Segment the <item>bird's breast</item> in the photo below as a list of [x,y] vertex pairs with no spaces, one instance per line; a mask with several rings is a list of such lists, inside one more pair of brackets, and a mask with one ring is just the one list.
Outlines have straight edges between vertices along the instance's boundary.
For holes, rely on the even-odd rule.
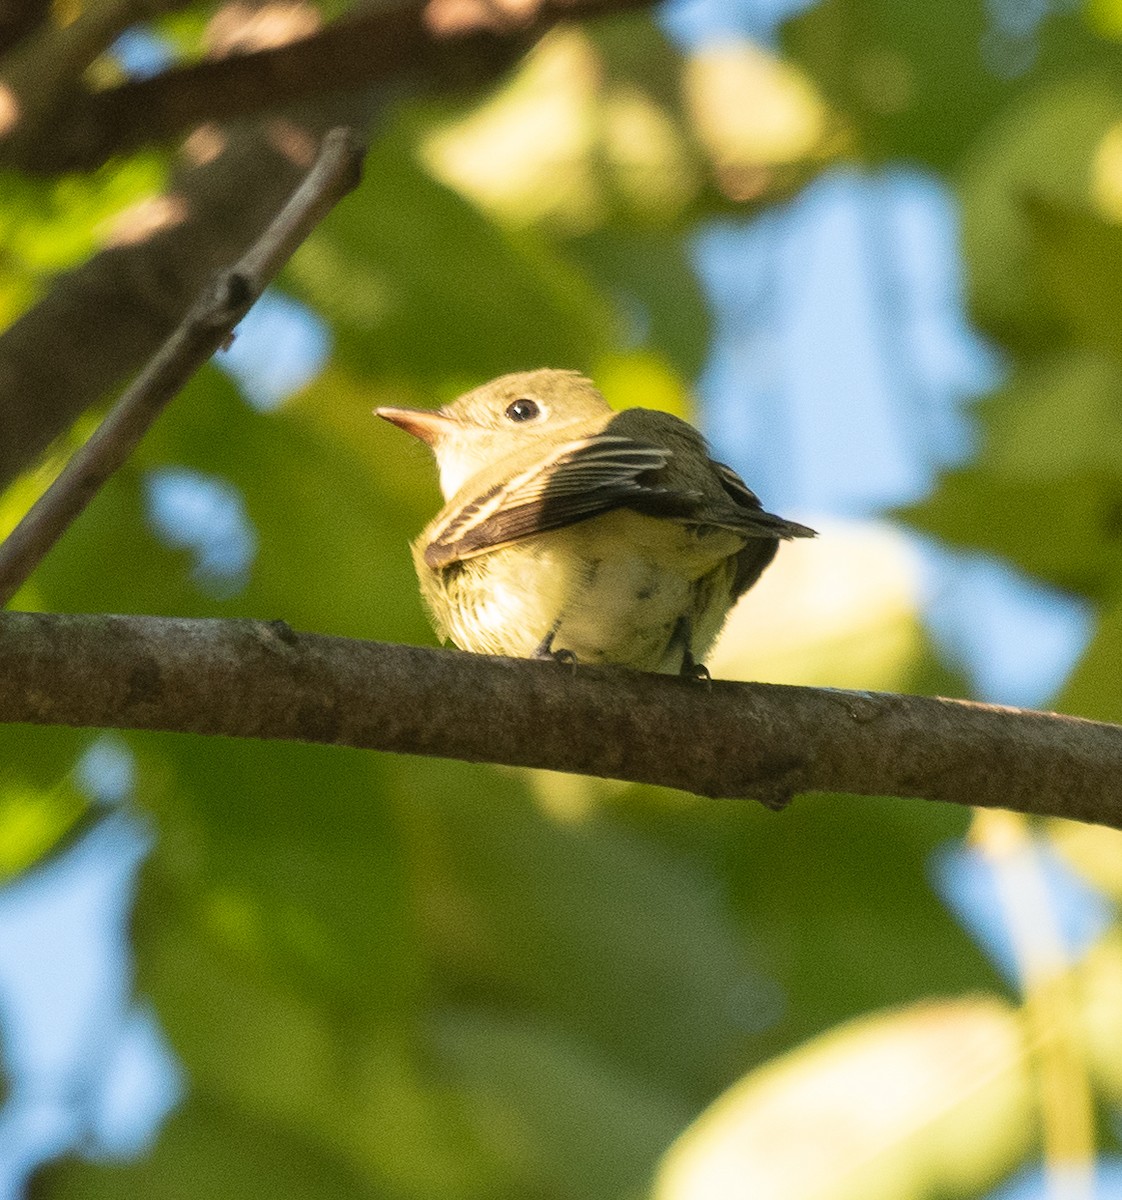
[[701,529],[620,509],[554,532],[541,534],[434,572],[419,567],[423,589],[442,633],[462,648],[477,652],[529,656],[553,630],[553,649],[571,650],[581,662],[608,662],[649,670],[678,670],[682,647],[671,644],[683,616],[690,618],[692,653],[700,659],[718,632],[731,601],[733,559],[744,540],[724,530]]

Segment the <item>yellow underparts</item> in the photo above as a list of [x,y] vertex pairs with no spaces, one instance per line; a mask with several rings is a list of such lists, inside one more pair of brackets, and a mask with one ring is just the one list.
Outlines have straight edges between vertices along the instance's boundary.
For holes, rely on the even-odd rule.
[[555,629],[552,649],[572,651],[580,662],[618,664],[645,670],[676,672],[681,668],[684,647],[675,636],[683,617],[688,617],[690,652],[700,662],[718,634],[730,605],[734,555],[743,547],[743,539],[724,530],[692,527],[622,509],[479,556],[436,573],[419,565],[422,589],[441,635],[467,651],[529,657]]

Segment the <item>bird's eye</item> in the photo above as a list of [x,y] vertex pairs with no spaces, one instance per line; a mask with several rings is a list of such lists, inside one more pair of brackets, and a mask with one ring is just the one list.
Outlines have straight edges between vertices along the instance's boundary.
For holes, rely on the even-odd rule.
[[540,415],[540,407],[534,400],[526,398],[520,398],[511,403],[505,410],[505,416],[513,422],[523,422],[531,420]]

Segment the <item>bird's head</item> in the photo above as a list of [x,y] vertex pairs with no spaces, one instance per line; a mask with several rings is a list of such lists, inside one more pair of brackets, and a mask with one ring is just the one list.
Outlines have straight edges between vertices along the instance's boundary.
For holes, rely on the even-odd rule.
[[380,407],[375,413],[430,445],[439,469],[441,489],[446,501],[456,494],[468,479],[507,460],[530,459],[540,448],[583,435],[601,424],[613,413],[608,403],[590,381],[576,372],[550,369],[504,375],[465,394],[439,410]]

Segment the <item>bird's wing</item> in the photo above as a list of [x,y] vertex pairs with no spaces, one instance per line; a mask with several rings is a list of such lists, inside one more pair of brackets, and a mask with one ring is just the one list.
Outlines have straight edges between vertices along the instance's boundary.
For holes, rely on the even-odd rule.
[[737,505],[750,510],[760,510],[762,505],[755,493],[746,485],[738,474],[731,468],[724,464],[710,459],[710,464],[727,496]]
[[555,530],[626,505],[665,516],[681,516],[700,499],[700,494],[669,491],[643,479],[664,467],[671,456],[671,451],[621,436],[600,434],[563,444],[526,469],[447,512],[430,531],[423,561],[431,568],[438,569],[540,533]]
[[730,517],[726,515],[720,522],[724,527],[737,529],[746,536],[745,544],[736,556],[736,568],[732,584],[732,596],[736,599],[754,584],[775,556],[780,539],[817,536],[814,530],[765,511],[756,495],[744,483],[736,472],[724,464],[713,461],[712,466],[725,494],[733,503],[736,512]]
[[709,504],[698,512],[695,519],[735,531],[749,538],[765,538],[786,539],[816,536],[816,530],[765,511],[758,498],[732,469],[724,464],[711,460],[710,465],[722,488],[724,500],[732,503]]

